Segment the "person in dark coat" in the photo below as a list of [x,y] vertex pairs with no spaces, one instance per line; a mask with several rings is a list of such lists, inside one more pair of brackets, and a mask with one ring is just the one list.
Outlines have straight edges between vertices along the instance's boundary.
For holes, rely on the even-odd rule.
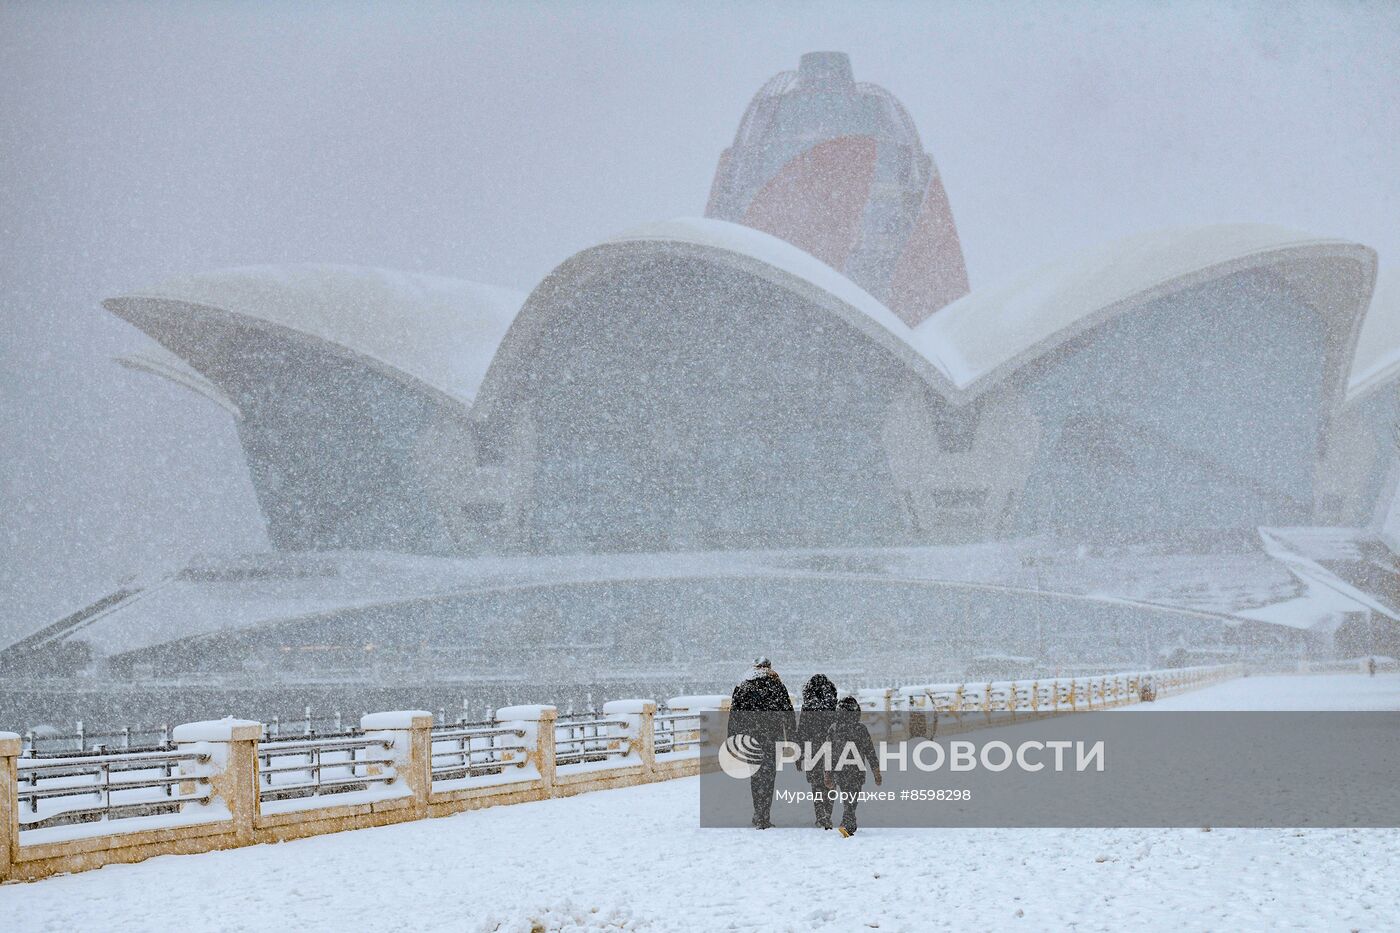
[[735,688],[732,694],[728,731],[729,738],[742,733],[758,740],[758,770],[750,779],[754,827],[760,829],[772,828],[770,816],[776,772],[777,742],[796,738],[796,725],[792,703],[786,688],[766,657],[760,657],[755,661],[753,670]]
[[[864,785],[867,771],[873,773],[875,784],[880,785],[882,781],[873,741],[867,728],[860,720],[860,704],[853,696],[847,696],[838,702],[836,716],[827,734],[832,750],[831,769],[828,774],[827,788],[840,790],[843,805],[840,832],[843,837],[848,837],[857,831],[856,810],[859,792]],[[847,751],[852,745],[855,751]]]
[[[812,756],[819,756],[836,715],[837,697],[836,687],[826,675],[818,673],[812,676],[803,688],[800,715],[797,726],[796,740],[802,756],[798,763],[806,765],[809,748]],[[826,790],[826,765],[831,763],[815,757],[805,774],[813,795],[816,825],[827,830],[832,829],[833,798]]]

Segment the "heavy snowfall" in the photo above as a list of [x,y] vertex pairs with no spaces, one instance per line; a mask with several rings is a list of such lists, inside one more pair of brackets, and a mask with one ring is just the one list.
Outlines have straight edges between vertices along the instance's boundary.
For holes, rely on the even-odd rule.
[[[1398,930],[1400,833],[1383,819],[1291,828],[928,828],[772,826],[765,805],[766,714],[861,750],[875,722],[977,733],[1155,711],[1357,712],[1391,749],[1400,695],[1400,193],[1400,6],[1379,0],[1156,6],[1130,2],[762,3],[131,3],[0,4],[0,911],[6,930],[713,930]],[[741,738],[754,756],[752,827],[705,828],[700,747]],[[1366,779],[1338,730],[1336,795],[1385,807]],[[1172,792],[1279,798],[1185,781]],[[723,706],[736,736],[696,727]]]

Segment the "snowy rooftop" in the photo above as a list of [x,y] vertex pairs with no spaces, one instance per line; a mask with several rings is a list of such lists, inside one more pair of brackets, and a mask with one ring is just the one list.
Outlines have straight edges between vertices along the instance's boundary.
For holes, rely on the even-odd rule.
[[[530,296],[530,305],[566,299],[616,249],[692,254],[774,281],[842,319],[899,358],[935,390],[954,401],[980,393],[1024,365],[1101,322],[1161,296],[1250,268],[1275,267],[1307,304],[1340,323],[1334,339],[1354,340],[1375,276],[1375,252],[1361,245],[1270,226],[1242,224],[1163,230],[1118,240],[1078,256],[1022,273],[1003,285],[973,291],[911,330],[894,312],[835,269],[781,239],[741,225],[705,218],[681,217],[642,227],[579,253],[554,271]],[[103,303],[114,313],[141,299],[173,303],[181,313],[198,314],[201,307],[220,309],[324,340],[391,367],[465,402],[473,402],[524,299],[518,292],[463,281],[377,269],[332,265],[251,266],[187,277]],[[1387,304],[1370,315],[1352,373],[1353,394],[1400,367],[1400,314]]]
[[925,355],[940,351],[952,370],[959,390],[981,388],[1102,321],[1161,296],[1243,270],[1311,260],[1325,260],[1325,273],[1298,277],[1290,282],[1316,310],[1325,314],[1358,318],[1368,302],[1376,262],[1373,250],[1347,241],[1315,237],[1284,228],[1251,224],[1239,224],[1160,230],[1121,239],[1076,256],[1020,274],[1001,286],[979,289],[945,307],[915,328],[910,342]]
[[154,287],[105,301],[103,306],[117,313],[127,305],[143,299],[172,303],[184,314],[198,315],[201,308],[212,308],[275,325],[343,347],[399,371],[449,395],[470,403],[498,346],[524,297],[519,292],[461,280],[381,269],[329,264],[302,264],[235,268],[175,279]]
[[[903,360],[930,385],[951,400],[979,393],[1015,370],[1101,322],[1161,296],[1248,269],[1276,267],[1305,302],[1328,318],[1340,319],[1339,339],[1352,335],[1370,297],[1376,262],[1372,249],[1344,240],[1321,238],[1280,227],[1242,224],[1160,230],[1118,240],[1086,253],[1020,274],[1002,286],[977,290],[952,303],[911,330],[891,310],[833,268],[791,244],[757,230],[719,220],[686,217],[649,225],[608,241],[603,248],[637,244],[647,248],[692,251],[779,282],[833,312]],[[568,264],[561,268],[564,279],[585,274],[586,265],[572,271]]]
[[899,356],[929,379],[940,379],[946,384],[954,379],[954,370],[942,356],[942,347],[912,352],[907,339],[909,328],[893,311],[837,270],[803,250],[775,236],[743,225],[707,218],[679,217],[634,230],[608,241],[606,245],[651,243],[661,247],[692,247],[713,259],[748,269],[770,280],[775,279],[836,314]]

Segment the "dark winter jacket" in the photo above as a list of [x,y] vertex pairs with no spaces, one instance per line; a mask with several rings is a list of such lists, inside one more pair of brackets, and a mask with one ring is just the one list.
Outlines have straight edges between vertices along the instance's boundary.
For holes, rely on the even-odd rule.
[[747,734],[763,740],[774,742],[796,736],[796,726],[792,703],[785,687],[777,674],[765,669],[757,669],[738,684],[732,693],[728,735]]
[[[814,755],[819,753],[819,749],[827,740],[827,735],[834,721],[837,704],[837,693],[835,685],[824,674],[815,674],[803,688],[801,709],[795,740],[801,750],[801,755],[806,756],[809,745]],[[825,768],[817,764],[806,773],[809,783],[818,784],[825,780]],[[805,758],[799,758],[799,765],[804,764]]]
[[[859,787],[864,784],[867,771],[878,772],[878,763],[873,741],[868,729],[860,720],[860,704],[852,697],[846,697],[839,702],[835,720],[827,733],[832,749],[831,768],[835,783],[843,787]],[[858,765],[852,758],[851,753],[846,750],[849,745],[854,745],[860,760]]]

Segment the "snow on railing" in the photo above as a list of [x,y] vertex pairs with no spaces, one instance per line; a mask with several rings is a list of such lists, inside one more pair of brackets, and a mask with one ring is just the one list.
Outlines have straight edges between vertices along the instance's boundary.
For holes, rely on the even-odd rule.
[[667,707],[660,707],[653,717],[653,738],[655,754],[661,755],[701,746],[706,740],[708,731],[704,726],[704,717],[702,713],[674,711]]
[[[728,710],[729,696],[674,696],[661,708],[651,699],[613,700],[599,710],[559,715],[554,705],[521,705],[504,708],[485,721],[434,724],[434,715],[422,710],[368,714],[356,728],[292,739],[258,721],[228,719],[177,726],[167,733],[171,748],[155,751],[73,753],[62,757],[36,756],[14,733],[0,733],[0,879],[37,877],[170,852],[191,852],[422,818],[484,805],[529,800],[699,773],[708,717]],[[862,708],[883,716],[890,738],[927,736],[1024,718],[1112,708],[1243,674],[1241,665],[982,682],[947,682],[856,690]]]
[[560,766],[605,761],[611,758],[623,757],[628,754],[629,747],[617,733],[629,725],[628,720],[617,718],[604,718],[606,714],[595,710],[557,717],[554,728],[555,765]]
[[325,796],[367,790],[373,784],[392,785],[395,780],[394,759],[387,754],[394,747],[393,740],[362,736],[347,738],[317,738],[287,741],[265,741],[258,744],[259,800],[263,802]]
[[[164,751],[172,749],[170,725],[146,725],[99,731],[87,729],[82,721],[76,721],[68,733],[36,728],[22,733],[22,754],[28,757],[68,756],[83,753]],[[263,740],[274,741],[314,738],[353,737],[363,734],[359,728],[347,725],[340,709],[318,715],[310,705],[297,716],[272,716],[263,720]],[[1058,682],[1066,687],[1072,678],[1050,679],[1040,678],[991,682],[945,682],[936,686],[942,688],[938,702],[940,711],[974,712],[971,708],[952,699],[951,693],[963,686],[980,705],[984,691],[989,687],[1000,693],[1013,688],[1022,691],[1015,708],[1022,709],[1028,704],[1025,692],[1033,682],[1043,686]],[[495,719],[469,721],[469,700],[462,700],[462,716],[450,721],[446,709],[438,709],[433,727],[435,733],[494,723]],[[1341,662],[1301,664],[1298,671],[1365,671],[1364,658]],[[1080,677],[1076,708],[1087,705],[1090,699],[1086,692],[1093,683],[1093,701],[1097,706],[1104,691],[1095,679]],[[576,713],[571,709],[560,716],[559,722],[601,715],[595,711]],[[1381,658],[1377,668],[1382,671],[1398,669],[1394,658]],[[881,689],[862,686],[849,692],[878,694]],[[1143,673],[1115,675],[1121,678],[1147,676]],[[1217,668],[1170,669],[1175,672]],[[993,709],[1003,709],[1004,703],[993,702]]]
[[22,830],[177,812],[185,802],[208,803],[211,793],[207,777],[190,778],[176,772],[182,764],[200,764],[209,762],[208,752],[165,751],[137,753],[90,753],[68,757],[22,758],[17,759],[19,823]]
[[[86,728],[82,720],[74,721],[71,731],[60,732],[48,727],[30,729],[22,734],[22,748],[25,754],[37,757],[71,754],[92,751],[153,751],[168,750],[171,746],[171,728],[170,724],[130,726],[102,731]],[[300,716],[274,715],[263,720],[263,737],[270,740],[355,735],[360,730],[346,725],[340,709],[317,715],[311,706],[305,706]],[[439,710],[439,716],[445,719],[446,710]],[[467,704],[464,699],[463,704],[464,722]]]
[[493,719],[485,721],[433,726],[431,740],[431,777],[434,782],[451,781],[481,776],[500,775],[507,767],[523,767],[525,746],[522,741],[526,734],[524,729],[505,728]]
[[1142,700],[1142,686],[1153,683],[1161,691],[1170,691],[1243,674],[1241,665],[1218,666],[1109,674],[1093,677],[1023,679],[1017,681],[959,682],[901,687],[893,692],[915,708],[935,709],[941,714],[960,714],[1094,709]]

